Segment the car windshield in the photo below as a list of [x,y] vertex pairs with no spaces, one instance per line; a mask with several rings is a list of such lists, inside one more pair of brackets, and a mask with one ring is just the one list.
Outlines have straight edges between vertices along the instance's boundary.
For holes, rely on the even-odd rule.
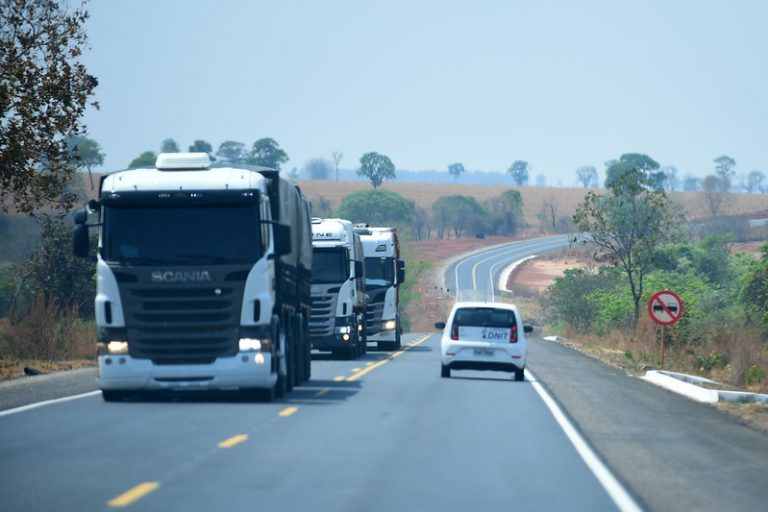
[[460,326],[487,327],[501,327],[508,328],[515,325],[514,311],[492,308],[463,308],[457,310],[453,321]]
[[319,249],[315,248],[313,252],[312,271],[312,283],[319,284],[340,283],[346,280],[349,276],[349,262],[346,249],[342,248],[324,249]]
[[394,283],[394,262],[393,258],[383,257],[367,257],[365,260],[365,282],[367,287],[378,287],[389,286]]
[[178,265],[192,265],[226,263],[251,263],[258,260],[263,252],[261,247],[259,209],[254,205],[188,207],[183,206],[163,207],[128,206],[106,208],[104,216],[102,257],[108,261],[131,265],[154,265],[170,263]]

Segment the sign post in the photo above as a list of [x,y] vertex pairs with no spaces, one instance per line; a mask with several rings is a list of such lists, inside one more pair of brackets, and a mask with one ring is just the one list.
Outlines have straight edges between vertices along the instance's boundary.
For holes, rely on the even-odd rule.
[[651,317],[656,323],[662,326],[660,358],[660,363],[663,367],[665,354],[665,330],[666,326],[675,324],[680,318],[684,309],[684,305],[681,299],[675,292],[669,290],[665,290],[654,293],[648,303],[648,310]]

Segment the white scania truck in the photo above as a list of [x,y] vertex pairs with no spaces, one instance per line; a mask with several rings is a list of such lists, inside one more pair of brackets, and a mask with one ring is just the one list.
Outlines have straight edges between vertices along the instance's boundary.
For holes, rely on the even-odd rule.
[[312,309],[310,319],[310,330],[313,348],[322,351],[331,351],[335,356],[352,359],[365,353],[367,344],[365,315],[366,311],[366,303],[363,247],[359,237],[354,231],[353,223],[343,219],[326,219],[312,218],[313,267],[311,292],[312,300]]
[[366,316],[367,328],[367,338],[369,342],[376,342],[378,350],[399,350],[401,346],[401,336],[402,328],[398,309],[399,299],[399,287],[405,279],[405,262],[400,259],[400,249],[395,227],[379,227],[359,226],[354,229],[360,235],[365,257],[365,288],[368,299]]
[[[296,185],[279,177],[277,171],[264,168],[215,168],[206,153],[159,154],[154,168],[119,171],[102,177],[98,199],[89,202],[88,211],[98,216],[99,238],[96,258],[97,278],[96,315],[98,358],[98,385],[106,401],[114,401],[143,390],[212,390],[237,389],[249,397],[267,400],[280,395],[310,378],[310,343],[308,326],[312,253],[309,204]],[[77,213],[73,249],[78,256],[90,255],[86,209]]]

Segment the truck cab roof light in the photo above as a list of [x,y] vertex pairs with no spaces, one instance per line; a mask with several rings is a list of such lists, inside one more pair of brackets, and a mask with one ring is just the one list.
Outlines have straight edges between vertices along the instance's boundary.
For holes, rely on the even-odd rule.
[[207,153],[160,153],[156,160],[155,167],[159,170],[205,170],[211,168],[211,163],[210,158]]

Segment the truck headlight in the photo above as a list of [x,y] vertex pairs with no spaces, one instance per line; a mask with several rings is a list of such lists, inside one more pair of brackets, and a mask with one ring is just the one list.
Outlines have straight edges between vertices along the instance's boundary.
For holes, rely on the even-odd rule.
[[271,346],[271,339],[267,338],[241,338],[239,341],[239,351],[243,352],[252,351],[269,351]]
[[335,331],[339,334],[347,334],[351,333],[351,327],[347,325],[343,325],[345,326],[337,326]]
[[387,320],[383,322],[382,326],[382,330],[392,330],[396,328],[396,321],[394,320]]
[[109,341],[106,345],[107,353],[113,355],[121,355],[128,354],[129,350],[127,341]]

